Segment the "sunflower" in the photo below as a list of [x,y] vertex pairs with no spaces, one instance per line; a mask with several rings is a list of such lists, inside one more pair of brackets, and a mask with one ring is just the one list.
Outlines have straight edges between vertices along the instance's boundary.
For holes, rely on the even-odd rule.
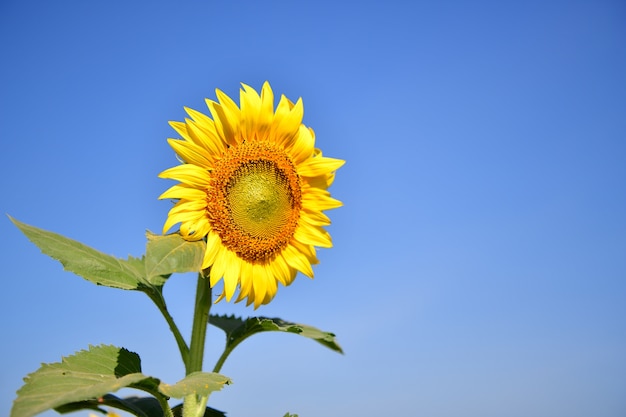
[[189,118],[182,122],[169,123],[183,139],[168,139],[169,144],[184,163],[159,173],[159,177],[180,181],[158,198],[179,200],[169,212],[163,230],[163,234],[180,222],[180,234],[188,241],[207,240],[202,266],[213,288],[223,278],[223,291],[217,301],[225,297],[229,302],[239,287],[237,302],[247,298],[247,306],[254,302],[254,309],[270,302],[277,293],[278,283],[287,286],[293,282],[298,271],[313,279],[312,265],[317,264],[316,247],[332,247],[331,237],[323,227],[331,223],[323,211],[342,206],[341,202],[331,197],[327,190],[334,180],[334,173],[346,161],[325,157],[315,146],[315,136],[312,129],[302,124],[303,104],[301,99],[294,103],[282,95],[275,110],[273,91],[267,81],[259,94],[245,83],[240,90],[240,107],[220,89],[216,90],[217,101],[206,100],[211,116],[186,108]]

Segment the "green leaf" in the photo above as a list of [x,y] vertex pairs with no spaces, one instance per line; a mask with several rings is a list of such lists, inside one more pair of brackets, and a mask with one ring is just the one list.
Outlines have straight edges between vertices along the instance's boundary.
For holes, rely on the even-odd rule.
[[136,289],[142,284],[143,278],[136,259],[131,258],[127,261],[107,255],[81,243],[58,234],[34,227],[20,222],[9,216],[10,220],[45,254],[61,262],[65,269],[78,275],[98,285],[129,290]]
[[232,382],[229,378],[216,373],[199,372],[195,372],[186,376],[185,378],[173,385],[161,383],[158,390],[169,397],[182,398],[187,395],[192,394],[196,394],[205,396],[215,391],[221,390],[224,385]]
[[247,338],[257,333],[269,331],[279,331],[297,334],[312,339],[337,352],[344,353],[336,341],[333,333],[322,331],[314,327],[285,321],[278,318],[254,317],[245,320],[232,316],[226,316],[210,315],[209,323],[225,331],[227,338],[226,349],[231,350],[237,345]]
[[106,406],[116,408],[130,413],[139,417],[164,417],[163,411],[157,399],[150,397],[134,397],[119,398],[111,394],[107,394],[102,397],[97,399],[71,403],[55,408],[55,411],[64,414],[86,409],[91,410],[99,411],[104,413],[106,411],[102,407]]
[[10,417],[30,417],[47,410],[76,402],[98,399],[110,392],[114,392],[125,387],[133,387],[141,383],[156,386],[160,381],[142,374],[139,356],[125,349],[107,345],[100,345],[84,350],[65,358],[60,362],[49,364],[43,364],[37,371],[25,377],[25,384],[19,389],[11,411]]
[[[205,410],[203,417],[226,417],[226,413],[222,411],[210,407],[206,407]],[[172,408],[173,416],[176,417],[183,417],[183,404],[180,404]]]
[[145,261],[145,269],[148,281],[152,284],[158,286],[163,285],[169,275],[173,273],[196,272],[200,271],[206,247],[205,242],[201,240],[193,242],[186,241],[180,234],[176,233],[163,236],[147,232],[147,243]]
[[143,258],[128,257],[128,259],[121,259],[105,254],[79,242],[54,233],[25,224],[9,216],[12,222],[45,254],[61,262],[65,270],[72,272],[95,284],[121,289],[146,291],[147,288],[162,287],[172,273],[196,272],[201,270],[202,262],[206,246],[205,241],[189,242],[185,240],[178,234],[173,234],[162,236],[147,232],[146,254]]
[[11,411],[11,417],[31,417],[49,409],[55,409],[61,412],[69,412],[81,409],[97,409],[104,404],[120,408],[140,416],[155,417],[155,402],[149,399],[120,399],[109,394],[125,387],[143,390],[164,401],[169,397],[181,398],[189,394],[207,395],[222,388],[226,384],[231,384],[230,379],[220,374],[199,372],[191,374],[174,385],[162,383],[159,379],[142,374],[140,359],[138,355],[125,349],[109,345],[100,345],[64,358],[59,363],[43,364],[37,371],[25,377],[25,384],[19,389]]

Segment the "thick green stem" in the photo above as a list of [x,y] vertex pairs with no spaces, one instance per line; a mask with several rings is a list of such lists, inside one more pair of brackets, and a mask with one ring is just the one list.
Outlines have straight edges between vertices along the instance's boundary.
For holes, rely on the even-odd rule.
[[193,372],[202,371],[203,357],[206,337],[206,333],[209,319],[209,314],[212,302],[212,293],[209,280],[199,273],[198,278],[192,331],[189,355],[189,359],[187,363],[186,374],[188,375]]
[[[212,302],[212,293],[210,285],[210,280],[206,278],[200,273],[198,277],[191,338],[188,361],[186,363],[186,375],[202,370],[203,359],[209,315]],[[200,396],[193,394],[184,398],[183,413],[183,417],[198,417],[203,416],[208,396]]]

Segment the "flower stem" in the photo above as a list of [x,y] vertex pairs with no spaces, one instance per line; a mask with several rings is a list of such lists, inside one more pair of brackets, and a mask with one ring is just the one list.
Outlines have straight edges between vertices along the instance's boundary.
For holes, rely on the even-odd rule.
[[[203,359],[210,308],[212,304],[212,292],[209,279],[199,273],[198,277],[191,339],[189,349],[189,355],[186,364],[186,375],[202,370]],[[203,416],[208,396],[200,396],[193,394],[184,397],[183,414],[184,417],[196,417]]]
[[219,373],[226,360],[230,354],[236,346],[237,345],[232,345],[234,346],[228,346],[226,347],[216,363],[213,370],[214,373]]
[[146,291],[151,300],[153,301],[167,322],[175,338],[180,352],[183,363],[187,366],[189,354],[189,349],[180,331],[169,312],[162,293],[159,289],[158,291]]
[[193,372],[197,372],[202,370],[203,357],[204,353],[205,342],[210,310],[212,302],[211,298],[212,294],[209,280],[199,273],[198,278],[195,303],[193,323],[189,354],[189,359],[186,365],[186,376]]

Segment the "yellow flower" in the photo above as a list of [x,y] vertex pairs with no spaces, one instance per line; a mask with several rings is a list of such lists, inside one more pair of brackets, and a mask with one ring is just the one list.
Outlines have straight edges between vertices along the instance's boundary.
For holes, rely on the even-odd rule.
[[254,89],[244,84],[240,90],[240,107],[222,91],[216,90],[218,102],[206,100],[212,117],[185,107],[190,118],[182,122],[169,122],[183,140],[169,139],[169,143],[184,163],[164,171],[158,176],[180,181],[158,198],[179,200],[169,213],[163,229],[163,234],[180,222],[180,234],[188,240],[206,239],[207,245],[202,268],[209,268],[210,284],[212,288],[223,278],[224,290],[220,297],[230,301],[239,286],[238,302],[247,297],[247,305],[254,303],[255,308],[272,300],[277,291],[277,283],[290,286],[298,271],[313,278],[312,265],[318,263],[315,247],[332,247],[331,237],[324,228],[331,222],[322,211],[342,206],[341,202],[332,198],[327,190],[334,180],[334,173],[346,161],[325,157],[316,149],[314,131],[302,124],[303,106],[301,98],[294,104],[283,95],[275,109],[272,89],[266,81],[259,95]]

